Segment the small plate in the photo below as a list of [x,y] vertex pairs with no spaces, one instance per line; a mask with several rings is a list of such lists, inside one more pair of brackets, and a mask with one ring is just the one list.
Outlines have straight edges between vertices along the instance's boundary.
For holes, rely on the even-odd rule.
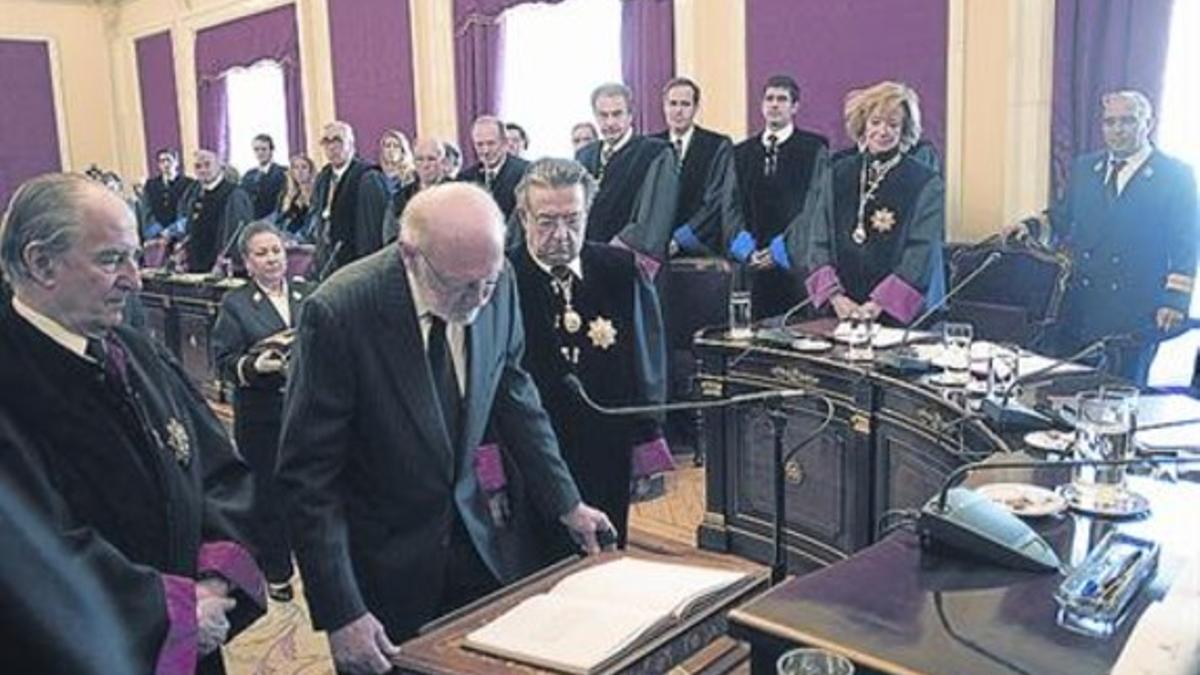
[[809,337],[806,336],[795,339],[790,344],[791,349],[799,352],[812,353],[828,351],[834,345],[829,341],[821,338]]
[[1108,498],[1100,500],[1079,491],[1074,485],[1068,483],[1058,487],[1058,491],[1072,510],[1095,516],[1114,518],[1134,518],[1143,516],[1150,511],[1150,504],[1148,499],[1142,495],[1122,487]]
[[951,387],[962,388],[968,386],[971,381],[968,374],[968,379],[964,380],[957,376],[952,376],[948,373],[944,371],[943,372],[935,373],[925,378],[928,383],[939,386],[946,387]]
[[1061,495],[1053,490],[1029,484],[1019,483],[994,483],[978,487],[974,490],[1018,517],[1042,517],[1060,513],[1067,508],[1067,500]]
[[[840,343],[849,343],[850,339],[850,324],[847,322],[839,322],[832,334],[832,339]],[[873,324],[872,336],[873,338],[878,335],[882,327],[878,324]]]
[[1070,451],[1074,444],[1075,438],[1073,433],[1059,430],[1038,430],[1026,434],[1023,439],[1026,444],[1034,448],[1045,451],[1061,453]]

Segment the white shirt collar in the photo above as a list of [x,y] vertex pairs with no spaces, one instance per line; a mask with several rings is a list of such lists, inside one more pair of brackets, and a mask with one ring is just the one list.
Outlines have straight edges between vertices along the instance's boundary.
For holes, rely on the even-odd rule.
[[[614,155],[622,149],[629,141],[632,137],[633,133],[632,127],[630,127],[625,133],[612,147],[611,154]],[[602,149],[604,144],[602,142]]]
[[14,295],[12,299],[12,306],[15,312],[27,321],[36,329],[69,351],[83,358],[91,360],[86,354],[87,338],[71,331],[53,319],[39,312],[23,302]]
[[762,143],[765,147],[769,145],[767,138],[769,135],[774,134],[777,140],[776,147],[787,141],[794,132],[794,124],[789,123],[788,125],[778,131],[772,131],[769,129],[764,129],[761,136]]
[[215,189],[223,182],[224,178],[224,170],[218,176],[216,180],[209,184],[204,185],[203,189],[206,191],[211,191]]
[[[462,324],[446,321],[446,338],[450,348],[460,395],[466,391],[467,364],[466,343],[466,327]],[[423,289],[415,277],[411,268],[406,263],[405,270],[418,323],[418,327],[421,332],[423,343],[427,349],[432,315],[429,304],[423,294]]]
[[673,147],[678,141],[680,149],[680,154],[681,158],[686,155],[695,131],[695,125],[693,124],[682,135],[676,135],[673,131],[669,132],[669,139]]
[[[1153,145],[1149,143],[1128,157],[1124,158],[1125,162],[1122,172],[1131,174],[1143,164],[1149,157],[1153,151]],[[1110,163],[1116,159],[1110,151],[1108,154],[1108,162]]]
[[331,164],[331,169],[335,180],[339,180],[354,160],[354,156],[352,154],[347,161],[339,168]]
[[504,166],[508,158],[508,153],[504,152],[500,161],[494,168],[491,168],[481,162],[481,167],[483,172],[493,174],[493,176],[498,175]]
[[[566,265],[578,280],[582,280],[582,268],[580,256],[577,256]],[[540,260],[530,251],[530,256],[536,265],[546,273],[552,277],[551,267]]]

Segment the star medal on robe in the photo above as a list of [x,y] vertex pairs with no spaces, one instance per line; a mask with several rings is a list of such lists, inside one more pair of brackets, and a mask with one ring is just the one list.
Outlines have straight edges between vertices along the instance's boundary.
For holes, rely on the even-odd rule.
[[612,321],[601,316],[598,316],[589,323],[588,336],[593,346],[603,350],[606,350],[615,344],[617,333]]
[[892,210],[885,208],[880,208],[874,212],[871,218],[871,225],[873,229],[879,232],[884,233],[890,232],[895,224],[896,220],[895,214]]
[[173,417],[168,420],[166,428],[167,436],[167,444],[171,449],[177,462],[185,466],[189,463],[191,456],[190,442],[187,430],[181,422]]

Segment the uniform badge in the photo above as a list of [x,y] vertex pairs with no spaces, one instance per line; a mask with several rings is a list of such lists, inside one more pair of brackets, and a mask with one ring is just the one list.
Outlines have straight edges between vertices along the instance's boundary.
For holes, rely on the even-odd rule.
[[167,444],[171,449],[177,462],[185,466],[189,463],[191,455],[190,440],[186,429],[182,423],[177,419],[173,417],[168,420],[166,429],[167,435]]
[[568,333],[573,334],[577,333],[582,327],[582,317],[573,309],[568,306],[564,312],[562,319],[562,323],[563,327]]
[[871,218],[871,225],[874,230],[885,233],[892,230],[896,221],[895,213],[891,210],[886,208],[881,208],[874,212]]
[[594,346],[602,350],[606,350],[616,343],[617,332],[611,321],[601,316],[598,316],[589,323],[588,337]]

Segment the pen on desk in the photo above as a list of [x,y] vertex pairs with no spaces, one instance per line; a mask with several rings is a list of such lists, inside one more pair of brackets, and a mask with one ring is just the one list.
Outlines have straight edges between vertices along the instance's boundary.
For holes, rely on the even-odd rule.
[[1116,591],[1123,587],[1129,573],[1141,557],[1144,551],[1139,548],[1122,562],[1118,570],[1101,585],[1099,594],[1102,601],[1106,602],[1112,599],[1116,595]]
[[[1081,590],[1081,594],[1085,597],[1093,597],[1102,594],[1111,588],[1113,581],[1120,578],[1140,557],[1143,549],[1137,549],[1118,564],[1117,569],[1111,574],[1100,574],[1095,578],[1089,579]],[[1106,564],[1104,568],[1111,569],[1111,566]]]

